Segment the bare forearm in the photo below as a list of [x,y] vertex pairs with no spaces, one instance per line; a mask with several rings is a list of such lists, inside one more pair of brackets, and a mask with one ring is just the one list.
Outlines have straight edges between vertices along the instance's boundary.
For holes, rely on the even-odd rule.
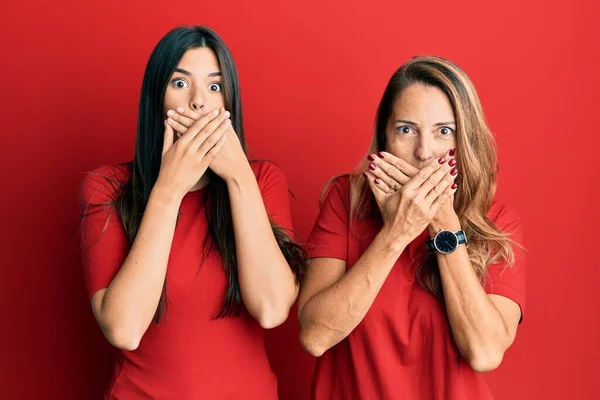
[[315,356],[319,356],[348,336],[362,320],[368,311],[405,246],[392,239],[387,232],[381,231],[372,242],[370,246],[344,276],[331,286],[315,295],[306,303],[300,312],[299,320],[301,328],[300,339],[304,347]]
[[511,337],[499,311],[487,295],[474,271],[465,246],[459,246],[455,252],[448,255],[438,254],[437,257],[442,283],[446,307],[451,328],[455,342],[460,352],[475,370],[482,371],[493,369],[500,361],[504,352],[510,345]]
[[105,292],[101,303],[99,320],[103,329],[111,331],[115,335],[126,341],[133,342],[139,341],[154,317],[162,291],[165,279],[168,260],[172,242],[180,201],[163,192],[157,190],[152,192],[149,200],[137,235],[130,251],[123,265]]
[[228,182],[237,256],[238,275],[243,302],[250,314],[265,328],[272,328],[284,322],[297,295],[298,290],[293,272],[281,251],[272,230],[262,197],[255,177],[249,167],[247,172],[238,179]]

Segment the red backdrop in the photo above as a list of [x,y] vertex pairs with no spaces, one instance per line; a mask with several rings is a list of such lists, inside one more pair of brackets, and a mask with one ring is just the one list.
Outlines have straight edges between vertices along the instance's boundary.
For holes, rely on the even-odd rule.
[[[206,24],[218,30],[232,50],[240,70],[248,141],[253,157],[273,159],[284,169],[296,198],[291,205],[298,232],[306,237],[318,210],[318,193],[327,178],[353,168],[368,147],[375,110],[388,78],[403,61],[415,54],[437,54],[453,60],[468,72],[478,88],[490,125],[498,137],[501,166],[499,197],[513,205],[525,220],[528,261],[528,314],[500,369],[487,375],[497,399],[600,399],[597,365],[600,360],[600,329],[597,320],[599,265],[596,227],[600,224],[597,193],[599,136],[597,121],[600,61],[598,6],[591,1],[556,0],[551,2],[506,0],[493,6],[475,0],[462,2],[430,1],[421,5],[391,1],[360,2],[313,0],[295,4],[273,0],[258,2],[165,1],[157,4],[146,1],[106,2],[67,1],[39,4],[23,1],[3,5],[0,17],[2,168],[1,224],[2,237],[0,398],[7,399],[99,399],[112,370],[112,353],[95,324],[83,289],[78,247],[73,235],[76,224],[76,191],[83,172],[103,164],[129,161],[133,151],[138,95],[145,64],[154,45],[169,29],[182,24]],[[301,350],[297,338],[298,323],[294,313],[283,326],[267,333],[267,348],[279,380],[281,399],[307,399],[313,359]]]

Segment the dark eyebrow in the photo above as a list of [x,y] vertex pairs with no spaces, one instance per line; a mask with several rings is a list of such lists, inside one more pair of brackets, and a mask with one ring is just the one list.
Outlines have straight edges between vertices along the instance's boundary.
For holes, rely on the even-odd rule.
[[183,69],[179,68],[175,68],[174,72],[178,72],[187,76],[191,76],[191,73]]
[[[192,75],[189,71],[179,68],[175,68],[174,72],[178,72],[182,74],[187,76],[191,76]],[[214,72],[208,74],[208,77],[216,77],[221,76],[221,72]]]

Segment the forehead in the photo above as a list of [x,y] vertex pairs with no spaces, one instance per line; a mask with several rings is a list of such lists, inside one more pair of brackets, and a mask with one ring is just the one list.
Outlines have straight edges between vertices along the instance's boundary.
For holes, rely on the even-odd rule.
[[184,54],[177,67],[187,71],[195,75],[206,75],[215,72],[220,72],[219,64],[216,56],[210,48],[202,47],[201,48],[191,49]]
[[451,104],[445,93],[437,87],[420,84],[413,84],[403,90],[399,96],[395,99],[392,115],[396,118],[411,120],[418,122],[430,122],[434,123],[442,121],[449,121],[454,119],[454,112]]

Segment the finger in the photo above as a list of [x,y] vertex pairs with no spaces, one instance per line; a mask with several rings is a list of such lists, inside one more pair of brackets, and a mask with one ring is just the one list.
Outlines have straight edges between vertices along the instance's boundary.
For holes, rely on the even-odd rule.
[[[405,186],[408,189],[418,190],[431,176],[434,173],[444,166],[447,167],[447,160],[443,157],[438,158],[440,159],[435,159],[422,169],[413,177],[410,180]],[[427,192],[433,187],[432,185]]]
[[174,132],[172,128],[167,124],[165,119],[164,124],[164,137],[162,155],[164,155],[172,146],[174,142]]
[[190,145],[190,149],[198,149],[196,150],[203,158],[210,150],[225,134],[228,128],[231,123],[231,119],[227,119],[223,121],[213,132],[203,139],[202,138],[203,134],[199,134]]
[[381,185],[384,185],[388,189],[390,193],[396,192],[400,189],[402,185],[395,179],[386,173],[380,168],[376,166],[374,162],[369,164],[369,172],[381,181]]
[[192,141],[190,145],[192,150],[197,150],[205,140],[223,124],[228,119],[230,124],[229,116],[229,112],[224,112],[214,119],[207,124],[205,126],[196,136]]
[[202,129],[204,129],[207,124],[215,120],[219,115],[219,109],[215,109],[202,116],[189,128],[185,134],[183,134],[180,140],[183,143],[187,143],[191,142]]
[[178,133],[178,137],[182,136],[187,132],[189,128],[183,125],[179,122],[170,117],[168,118],[167,119],[167,123],[174,131]]
[[208,112],[197,112],[193,110],[184,108],[185,107],[178,107],[176,110],[179,114],[184,116],[195,121],[196,121]]
[[[450,165],[451,162],[445,162],[425,181],[417,191],[416,198],[424,198],[433,190],[445,179],[452,182],[455,178],[458,172],[457,168]],[[455,160],[450,160],[455,166],[456,164]]]
[[[179,123],[179,124],[184,126],[186,129],[191,127],[195,121],[196,120],[187,117],[179,113],[172,110],[168,110],[167,112],[167,116]],[[184,133],[186,132],[182,132],[180,133]]]
[[388,194],[383,191],[379,186],[379,184],[375,183],[375,178],[367,172],[363,172],[363,177],[366,179],[369,186],[375,198],[378,205],[381,205],[385,199],[385,198]]
[[203,162],[206,162],[207,167],[213,161],[220,152],[226,143],[228,139],[226,135],[222,135],[217,141],[214,145],[203,158]]
[[368,178],[373,181],[374,184],[378,186],[381,191],[387,194],[392,194],[396,192],[396,190],[394,190],[390,187],[387,184],[374,174],[374,172],[370,170],[369,170],[365,172],[365,173]]
[[448,188],[454,185],[455,176],[448,174],[446,174],[437,185],[434,186],[424,198],[425,204],[432,205],[438,197],[442,195]]
[[458,187],[456,183],[449,187],[440,195],[435,199],[431,206],[431,212],[435,215],[444,204],[449,201],[453,201],[454,195]]
[[[398,171],[409,178],[411,178],[418,174],[419,169],[413,166],[407,162],[402,159],[391,154],[387,152],[379,152],[376,157],[372,155],[373,159],[377,161],[379,159],[392,166]],[[379,163],[376,164],[379,165]]]

